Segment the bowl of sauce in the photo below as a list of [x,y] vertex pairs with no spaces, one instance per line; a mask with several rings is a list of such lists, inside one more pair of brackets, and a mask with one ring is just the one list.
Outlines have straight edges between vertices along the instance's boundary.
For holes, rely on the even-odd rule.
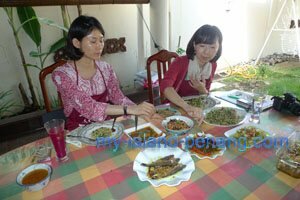
[[162,121],[162,125],[166,130],[168,132],[174,135],[182,135],[188,132],[193,128],[194,124],[193,120],[187,117],[183,116],[179,116],[174,115],[166,118]]
[[49,183],[51,174],[52,174],[52,168],[50,165],[42,163],[38,163],[40,164],[35,164],[31,165],[24,169],[17,175],[17,179],[16,180],[17,184],[25,188],[29,191],[36,191],[40,190],[46,186]]

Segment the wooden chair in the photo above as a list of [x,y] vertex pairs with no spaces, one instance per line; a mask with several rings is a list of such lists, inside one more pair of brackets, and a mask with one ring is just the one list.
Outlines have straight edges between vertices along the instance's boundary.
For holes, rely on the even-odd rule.
[[[178,57],[178,54],[174,52],[170,52],[166,50],[160,50],[159,52],[151,56],[147,59],[147,67],[146,65],[147,72],[148,90],[148,94],[149,102],[155,105],[160,104],[163,100],[163,95],[159,95],[156,97],[154,97],[153,87],[152,83],[151,74],[151,64],[154,62],[156,62],[157,71],[158,77],[158,81],[159,85],[162,79],[163,79],[163,75],[168,69],[171,63],[171,61],[177,57]],[[160,94],[159,87],[158,89],[158,94]]]
[[[50,102],[49,98],[46,85],[46,81],[45,81],[47,76],[51,74],[57,67],[62,65],[66,63],[66,61],[62,60],[59,61],[41,70],[39,74],[39,79],[41,87],[43,98],[44,98],[45,108],[47,112],[51,112],[52,111],[51,104],[51,100]],[[62,101],[59,93],[58,92],[58,97],[60,105],[62,106]]]

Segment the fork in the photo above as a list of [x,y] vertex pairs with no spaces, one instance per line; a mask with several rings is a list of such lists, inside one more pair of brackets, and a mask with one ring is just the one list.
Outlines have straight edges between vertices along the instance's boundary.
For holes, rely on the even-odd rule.
[[205,105],[207,105],[209,101],[208,102],[209,93],[209,91],[206,96],[205,101],[204,100]]
[[137,131],[138,121],[138,117],[139,116],[135,115],[135,131]]
[[114,126],[116,121],[116,117],[114,117],[111,130],[112,130],[113,133],[115,131]]

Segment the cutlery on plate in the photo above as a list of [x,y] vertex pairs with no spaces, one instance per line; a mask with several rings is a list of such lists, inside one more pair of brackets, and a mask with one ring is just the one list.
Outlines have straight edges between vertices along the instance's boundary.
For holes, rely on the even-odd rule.
[[137,131],[138,121],[138,117],[139,116],[135,115],[135,131]]
[[114,117],[111,130],[112,130],[113,133],[115,131],[114,126],[116,121],[116,117]]
[[97,140],[95,139],[94,139],[82,136],[68,135],[67,136],[67,137],[74,138],[79,138],[86,139],[90,141],[94,142]]
[[208,99],[210,94],[209,91],[206,95],[206,97],[204,103],[206,106],[209,102]]

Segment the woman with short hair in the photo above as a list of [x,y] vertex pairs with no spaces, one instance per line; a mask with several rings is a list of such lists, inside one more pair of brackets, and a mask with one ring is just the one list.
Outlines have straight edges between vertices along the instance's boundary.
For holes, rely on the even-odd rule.
[[216,62],[222,54],[222,34],[218,27],[210,25],[203,25],[196,31],[188,43],[185,56],[178,57],[173,61],[160,84],[160,90],[167,99],[187,112],[192,117],[193,117],[199,121],[202,119],[202,109],[188,105],[181,97],[186,96],[205,94],[209,92],[210,88],[217,66]]
[[100,59],[104,46],[104,39],[105,33],[101,24],[96,18],[88,16],[80,16],[72,22],[67,37],[66,54],[69,59],[66,64],[57,68],[52,74],[52,79],[61,95],[64,107],[64,112],[67,118],[66,129],[72,130],[78,127],[94,122],[101,122],[110,118],[109,116],[126,114],[138,115],[150,117],[155,113],[154,105],[144,102],[136,106],[129,98],[125,97],[119,87],[119,82],[110,64],[105,62]]

